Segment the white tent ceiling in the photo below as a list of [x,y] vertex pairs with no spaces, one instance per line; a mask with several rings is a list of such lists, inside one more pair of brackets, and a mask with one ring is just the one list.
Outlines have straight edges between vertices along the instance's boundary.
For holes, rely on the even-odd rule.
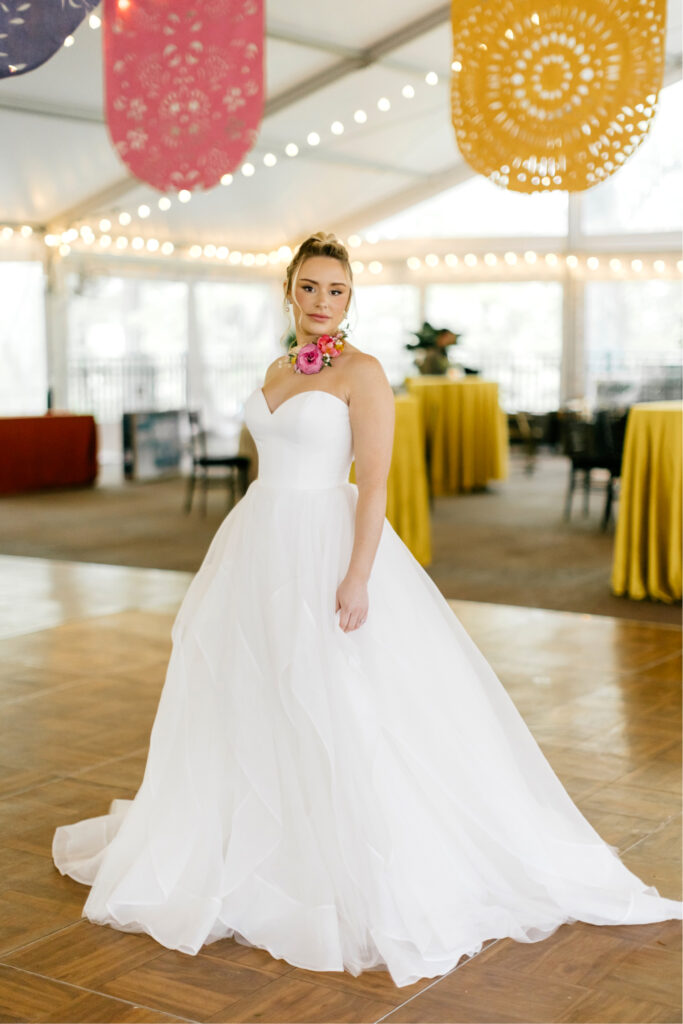
[[[231,185],[196,194],[185,206],[175,201],[166,213],[157,208],[158,193],[130,176],[112,148],[103,117],[101,31],[81,25],[74,44],[35,71],[0,83],[0,223],[63,227],[74,221],[129,210],[143,235],[181,242],[213,242],[244,250],[267,250],[296,242],[308,231],[322,229],[348,234],[462,181],[471,174],[459,155],[449,117],[450,4],[424,0],[394,0],[384,3],[287,0],[286,5],[268,0],[266,14],[266,107],[257,142],[248,158],[257,169],[250,179],[237,172]],[[667,80],[680,76],[681,48],[681,9],[677,0],[668,0]],[[140,203],[150,204],[152,216],[137,224],[136,210]],[[367,124],[354,124],[353,112],[360,107],[368,112]],[[300,155],[290,159],[283,151],[288,141],[299,145]],[[346,130],[338,137],[329,132],[332,121],[341,120]],[[278,163],[270,169],[262,161],[268,151],[277,155]],[[392,101],[388,113],[376,109],[380,96]],[[415,97],[407,100],[400,92],[407,83],[415,88]],[[322,137],[314,148],[305,139],[312,130]],[[439,84],[427,85],[425,74],[436,71]]]

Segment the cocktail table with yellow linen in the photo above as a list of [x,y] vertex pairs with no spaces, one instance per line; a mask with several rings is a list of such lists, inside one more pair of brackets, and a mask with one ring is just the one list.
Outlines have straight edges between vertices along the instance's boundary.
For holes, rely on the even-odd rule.
[[[431,562],[431,534],[427,477],[424,450],[424,432],[420,402],[410,395],[395,395],[395,425],[392,458],[387,484],[387,502],[386,517],[420,564],[427,565]],[[349,480],[355,483],[355,463],[352,463]]]
[[638,403],[631,408],[627,422],[622,463],[620,502],[615,539],[612,575],[612,590],[615,595],[641,599],[648,597],[671,603],[682,597],[681,564],[682,542],[681,507],[683,405],[680,401]]
[[432,497],[484,488],[490,479],[503,479],[507,476],[508,436],[506,417],[499,404],[497,383],[470,376],[458,380],[439,375],[423,375],[418,377],[407,377],[405,383],[409,392],[420,400],[422,408],[428,464],[428,475]]

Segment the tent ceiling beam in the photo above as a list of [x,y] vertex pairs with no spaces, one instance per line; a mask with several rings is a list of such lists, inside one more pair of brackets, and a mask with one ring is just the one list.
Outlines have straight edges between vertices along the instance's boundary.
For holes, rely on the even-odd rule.
[[314,74],[282,92],[266,104],[265,116],[278,112],[302,99],[350,74],[379,62],[384,56],[448,21],[451,10],[451,3],[441,4],[426,15],[416,19],[378,40],[370,46],[342,58],[328,68]]
[[[423,180],[390,195],[382,201],[376,201],[357,210],[341,220],[333,222],[331,229],[340,237],[347,238],[349,234],[360,231],[409,207],[430,198],[475,176],[475,172],[463,162],[451,166],[439,172],[426,176]],[[296,243],[290,240],[289,245],[293,248]]]

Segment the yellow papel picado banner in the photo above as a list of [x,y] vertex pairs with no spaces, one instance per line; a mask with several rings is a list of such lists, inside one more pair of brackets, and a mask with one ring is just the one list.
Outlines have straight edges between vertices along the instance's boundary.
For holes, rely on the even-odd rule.
[[645,138],[652,122],[664,72],[666,0],[494,0],[452,0],[453,50],[451,88],[451,111],[458,145],[465,160],[474,169],[502,187],[522,193],[561,189],[576,192],[591,188],[618,170]]

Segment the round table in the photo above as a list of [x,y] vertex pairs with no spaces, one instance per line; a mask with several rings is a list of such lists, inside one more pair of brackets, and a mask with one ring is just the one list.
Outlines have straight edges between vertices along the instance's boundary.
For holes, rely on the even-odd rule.
[[[410,395],[395,395],[395,419],[393,453],[387,483],[387,500],[386,517],[406,545],[420,564],[427,565],[431,562],[431,533],[428,488],[424,448],[424,431],[421,406],[418,399]],[[349,481],[355,483],[355,463],[352,463]]]
[[670,603],[682,598],[681,564],[682,542],[681,507],[683,401],[637,403],[630,409],[627,421],[621,475],[620,501],[615,538],[611,585],[614,594],[641,600],[648,597]]
[[471,376],[455,379],[440,375],[423,375],[404,379],[409,393],[418,398],[422,407],[429,480],[432,497],[485,488],[490,479],[506,479],[508,464],[508,436],[507,419],[499,404],[498,383]]

